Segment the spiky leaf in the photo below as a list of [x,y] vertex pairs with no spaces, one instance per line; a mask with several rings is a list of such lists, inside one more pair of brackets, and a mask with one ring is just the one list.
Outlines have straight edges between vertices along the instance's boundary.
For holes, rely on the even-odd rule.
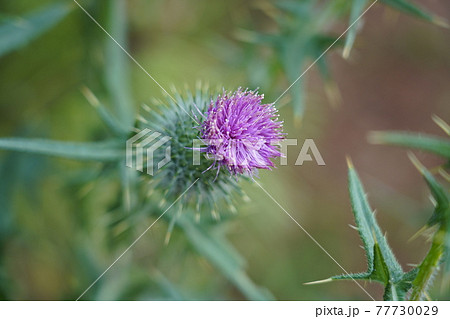
[[364,190],[357,173],[350,161],[348,162],[349,170],[348,176],[349,180],[349,189],[353,212],[359,234],[363,242],[366,254],[368,267],[367,272],[352,274],[347,274],[331,277],[332,280],[338,280],[347,279],[376,281],[382,283],[385,287],[384,300],[402,300],[410,286],[410,280],[406,281],[405,274],[396,259],[379,227],[372,210],[367,200]]
[[2,23],[0,25],[0,57],[24,46],[34,39],[42,34],[64,18],[69,13],[72,6],[65,3],[55,3],[57,4],[52,4],[35,12],[33,12],[21,18],[14,18],[2,19]]
[[182,214],[177,221],[178,225],[182,228],[189,240],[196,250],[208,260],[250,300],[272,300],[273,298],[269,291],[255,285],[243,270],[244,262],[242,258],[226,240],[220,232],[214,231],[193,221],[188,214]]
[[433,23],[444,27],[448,27],[448,23],[442,18],[438,16],[428,12],[424,9],[419,7],[411,2],[407,0],[380,0],[384,3],[398,10],[419,18],[420,18]]
[[422,174],[436,203],[433,214],[426,225],[429,227],[437,225],[437,229],[433,237],[431,247],[424,259],[417,268],[417,274],[412,283],[412,290],[410,300],[422,300],[426,294],[429,285],[438,269],[441,262],[445,262],[445,273],[448,274],[449,262],[448,252],[450,241],[449,229],[450,223],[450,211],[449,194],[436,180],[430,172],[410,153],[410,159]]
[[81,160],[104,161],[114,161],[124,157],[124,144],[122,141],[114,140],[102,142],[69,142],[41,139],[17,138],[13,137],[11,138],[0,138],[0,149],[16,151],[20,151],[66,158]]
[[353,0],[350,14],[349,23],[351,26],[346,35],[346,38],[343,53],[344,58],[348,58],[350,51],[353,46],[356,36],[360,22],[355,22],[361,14],[368,0]]
[[379,227],[372,210],[367,200],[366,195],[357,173],[352,164],[349,161],[349,170],[348,174],[349,184],[349,189],[353,212],[358,230],[364,245],[366,252],[369,266],[369,270],[374,265],[376,253],[375,244],[379,245],[380,257],[385,264],[388,270],[390,279],[395,281],[400,279],[403,274],[402,268],[396,259]]
[[418,134],[403,132],[372,132],[369,136],[369,141],[375,144],[383,144],[394,145],[417,149],[434,153],[441,156],[445,157],[446,159],[450,159],[450,140],[439,137],[428,135],[422,134]]
[[109,1],[109,31],[114,40],[107,38],[105,45],[105,55],[106,59],[105,66],[105,80],[109,94],[111,95],[111,100],[116,116],[124,127],[128,129],[132,127],[136,114],[133,104],[132,96],[130,91],[129,70],[128,65],[130,58],[124,50],[128,50],[127,45],[127,36],[126,1]]

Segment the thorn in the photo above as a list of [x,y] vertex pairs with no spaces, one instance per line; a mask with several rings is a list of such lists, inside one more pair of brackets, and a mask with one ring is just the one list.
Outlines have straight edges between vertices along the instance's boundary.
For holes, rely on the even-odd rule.
[[171,237],[172,231],[170,230],[171,231],[167,231],[165,238],[164,243],[166,246],[168,245]]
[[154,97],[153,96],[150,100],[152,104],[159,105],[163,103],[158,99]]
[[431,21],[435,24],[444,28],[450,28],[450,26],[448,22],[445,19],[438,16],[434,16]]
[[211,212],[211,214],[214,219],[214,220],[218,221],[220,220],[220,216],[215,209],[212,209]]
[[348,224],[349,227],[353,229],[358,231],[358,227],[350,224]]
[[348,59],[350,54],[351,48],[350,46],[345,46],[342,54],[342,57],[347,60]]
[[141,106],[146,112],[151,113],[152,112],[151,108],[147,105],[146,104],[142,104]]
[[100,104],[99,100],[97,98],[94,94],[88,87],[82,85],[81,92],[84,96],[88,102],[90,104],[95,107],[98,107]]
[[137,120],[145,124],[146,124],[150,123],[144,118],[140,115],[138,115],[137,118]]
[[423,166],[423,165],[412,152],[409,151],[408,154],[408,156],[410,160],[419,172],[420,172],[423,176],[426,170],[425,166]]
[[332,278],[329,278],[325,279],[311,282],[307,282],[303,284],[305,285],[312,285],[325,283],[333,281],[333,279]]
[[353,170],[354,168],[351,158],[348,156],[346,156],[346,159],[348,168]]
[[242,199],[245,200],[243,201],[247,203],[251,202],[251,199],[245,194],[243,194]]
[[439,168],[438,172],[443,178],[449,182],[450,182],[450,174],[448,174],[442,167],[440,168]]
[[432,116],[432,120],[448,135],[450,135],[450,125],[444,121],[444,120],[437,116],[438,115],[433,114]]
[[437,203],[435,199],[432,195],[428,195],[430,196],[428,197],[433,206],[436,207],[437,205]]

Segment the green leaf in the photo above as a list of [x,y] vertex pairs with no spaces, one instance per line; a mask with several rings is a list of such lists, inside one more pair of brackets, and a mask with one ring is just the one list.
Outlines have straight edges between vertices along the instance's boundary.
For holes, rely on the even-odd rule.
[[382,283],[385,287],[384,300],[403,300],[410,286],[409,282],[406,282],[405,275],[400,265],[397,261],[378,225],[373,212],[367,201],[366,195],[357,173],[349,159],[348,163],[349,169],[348,175],[349,181],[349,189],[353,213],[359,234],[363,242],[367,258],[368,268],[366,272],[353,274],[345,274],[331,277],[331,280],[340,280],[344,279],[376,281]]
[[369,255],[373,258],[372,262],[368,262],[368,269],[366,272],[349,274],[344,274],[336,276],[331,277],[332,280],[352,279],[365,280],[373,280],[384,284],[385,286],[389,284],[389,270],[385,262],[378,243],[375,242],[373,246],[372,253]]
[[113,104],[116,117],[120,120],[123,126],[128,129],[132,127],[135,119],[135,110],[133,106],[133,102],[130,91],[130,80],[128,64],[129,58],[123,50],[128,50],[127,43],[127,26],[126,9],[127,1],[120,1],[110,0],[109,5],[108,20],[109,32],[114,41],[108,37],[105,44],[105,79],[108,91],[111,97],[112,104]]
[[366,252],[369,265],[369,270],[374,264],[376,255],[375,244],[379,245],[379,249],[389,272],[389,276],[391,280],[399,280],[403,274],[403,271],[400,265],[397,261],[378,225],[373,212],[367,201],[366,195],[357,173],[350,161],[348,174],[349,184],[349,189],[353,212],[359,233],[363,242]]
[[279,65],[281,70],[286,77],[288,83],[292,84],[288,89],[280,95],[276,101],[288,93],[292,98],[292,103],[295,119],[300,120],[304,112],[306,96],[305,91],[306,84],[304,74],[314,65],[313,61],[324,59],[323,53],[335,40],[335,38],[325,35],[322,30],[324,25],[329,25],[334,16],[336,3],[332,2],[323,5],[319,5],[313,1],[281,1],[273,4],[282,10],[273,10],[281,13],[272,15],[279,28],[277,35],[265,35],[258,37],[252,36],[252,38],[259,38],[258,42],[268,45],[274,51],[275,65]]
[[372,132],[369,136],[369,142],[376,144],[383,144],[394,145],[417,149],[425,151],[431,152],[444,157],[450,160],[450,140],[439,137],[428,135],[422,134],[418,134],[402,132]]
[[429,285],[438,269],[439,264],[443,256],[444,252],[444,248],[443,244],[433,241],[431,248],[422,262],[418,267],[418,272],[415,278],[412,283],[412,291],[409,300],[414,301],[423,300],[426,295]]
[[349,24],[353,26],[348,30],[346,37],[343,53],[343,58],[348,58],[349,55],[354,43],[360,22],[361,21],[355,22],[359,17],[363,11],[364,8],[368,0],[353,0],[350,13]]
[[382,253],[381,252],[379,245],[375,242],[374,247],[374,260],[372,272],[369,279],[373,279],[373,280],[381,282],[387,285],[389,284],[390,276],[389,267],[387,266]]
[[383,297],[384,300],[401,301],[405,300],[407,293],[412,287],[412,282],[417,274],[417,269],[415,268],[410,271],[404,274],[401,279],[395,282],[389,282],[387,286],[385,287],[385,291]]
[[0,138],[0,149],[27,152],[60,157],[81,160],[104,161],[114,161],[124,157],[124,143],[121,141],[113,140],[102,142],[88,142],[84,143],[78,142],[69,142],[41,139],[13,138]]
[[419,161],[411,153],[409,156],[413,162],[418,167],[425,180],[436,203],[436,205],[433,213],[427,224],[429,227],[433,226],[437,224],[441,227],[445,227],[450,220],[450,211],[449,196],[446,190],[440,185],[429,171],[423,166],[418,166]]
[[424,297],[434,275],[437,271],[442,260],[446,263],[446,271],[450,270],[449,261],[450,237],[449,233],[450,225],[450,197],[446,191],[414,156],[410,153],[409,157],[424,177],[436,202],[434,213],[428,222],[428,226],[438,225],[438,229],[433,236],[431,248],[420,265],[405,274],[395,258],[375,219],[374,215],[368,203],[360,180],[350,161],[348,161],[349,171],[349,188],[353,211],[360,236],[364,244],[368,265],[368,271],[361,273],[340,275],[314,283],[328,282],[334,280],[350,279],[355,280],[372,280],[380,282],[385,286],[384,300],[405,300],[410,291],[409,300],[419,300]]
[[34,39],[39,36],[62,20],[70,11],[73,6],[66,3],[55,3],[21,18],[2,19],[2,22],[0,26],[0,57],[24,46]]
[[398,10],[411,15],[425,20],[433,23],[437,25],[445,27],[449,27],[448,23],[442,18],[426,11],[407,0],[380,0],[384,3]]
[[[13,298],[11,289],[14,285],[7,264],[8,255],[5,250],[10,246],[10,242],[19,237],[20,233],[20,229],[16,214],[18,210],[15,204],[16,196],[19,192],[21,197],[26,198],[28,202],[36,208],[39,204],[36,198],[36,190],[39,187],[37,181],[41,181],[43,177],[47,172],[45,159],[27,155],[22,153],[10,153],[0,157],[0,254],[0,300],[9,300]],[[24,133],[22,129],[19,129],[20,133]]]
[[117,136],[127,136],[130,132],[130,130],[124,127],[123,127],[122,123],[117,120],[113,113],[99,101],[92,91],[87,88],[88,87],[84,87],[80,90],[90,104],[92,105],[105,125],[111,132]]
[[436,225],[439,227],[433,236],[431,247],[421,264],[417,268],[417,274],[412,283],[412,290],[410,300],[420,300],[424,298],[430,283],[438,269],[441,261],[445,261],[445,271],[444,275],[448,275],[449,263],[450,259],[448,255],[450,244],[450,237],[449,233],[450,221],[450,200],[449,195],[445,189],[439,184],[433,176],[417,159],[413,154],[409,154],[410,159],[423,176],[436,203],[433,214],[427,224],[430,227]]
[[209,227],[203,226],[195,222],[188,216],[193,214],[184,213],[177,220],[177,224],[181,227],[190,241],[197,251],[214,265],[229,280],[240,290],[242,294],[250,300],[272,300],[273,296],[266,290],[255,285],[247,275],[243,269],[244,263],[242,258],[226,240],[221,233]]

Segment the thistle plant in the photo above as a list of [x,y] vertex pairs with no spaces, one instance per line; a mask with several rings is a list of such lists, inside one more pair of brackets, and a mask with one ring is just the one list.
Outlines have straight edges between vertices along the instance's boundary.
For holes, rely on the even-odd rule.
[[[111,99],[111,106],[85,87],[81,90],[87,100],[94,108],[108,131],[105,140],[93,142],[70,142],[36,138],[9,137],[0,139],[0,149],[18,151],[98,163],[100,168],[99,176],[106,174],[119,177],[121,186],[115,202],[105,216],[109,222],[107,235],[116,246],[127,239],[129,243],[135,237],[133,228],[150,217],[157,220],[163,216],[168,222],[168,235],[176,225],[182,230],[193,249],[207,260],[247,298],[253,300],[274,299],[269,291],[254,284],[245,271],[243,259],[225,237],[219,222],[200,221],[203,212],[211,214],[215,220],[219,219],[219,207],[221,213],[236,212],[234,201],[237,196],[248,199],[238,184],[240,179],[251,179],[258,169],[268,169],[272,167],[270,160],[280,155],[275,144],[283,136],[281,123],[277,120],[275,107],[262,103],[263,96],[254,91],[240,89],[235,92],[222,90],[222,95],[199,86],[193,94],[188,90],[182,94],[175,92],[164,101],[154,100],[152,107],[144,106],[144,112],[137,116],[130,91],[126,58],[117,46],[108,42],[105,48],[105,57],[111,67],[105,69],[105,85]],[[125,142],[138,131],[146,128],[171,136],[171,161],[161,169],[154,178],[125,167]],[[216,134],[226,133],[229,125],[213,118],[219,104],[220,112],[234,112],[233,120],[237,128],[249,131],[256,127],[250,134],[258,137],[258,144],[244,139],[249,136],[242,132],[235,138],[232,131],[221,140],[208,135],[217,129]],[[110,33],[114,38],[125,42],[125,14],[122,1],[111,1],[108,14],[114,25]],[[39,21],[49,15],[56,24],[73,7],[56,5],[30,16],[30,21]],[[17,30],[23,41],[16,41],[8,47],[12,50],[40,33],[31,28],[25,31]],[[102,284],[88,292],[94,297],[102,290]],[[167,290],[167,283],[161,281],[161,290]],[[194,164],[193,160],[197,155],[201,162]],[[161,275],[152,278],[159,283]],[[164,154],[156,152],[155,159]],[[97,264],[100,260],[91,260],[90,263]],[[171,208],[169,215],[163,213]],[[99,274],[87,275],[91,278]],[[88,249],[80,246],[81,251]],[[242,155],[248,162],[242,161]],[[201,142],[194,145],[196,140]]]
[[[223,90],[222,94],[213,96],[206,88],[198,88],[194,94],[187,91],[184,96],[176,91],[172,92],[176,100],[169,97],[164,101],[155,101],[159,114],[147,106],[143,108],[148,115],[140,114],[141,128],[148,128],[171,137],[171,161],[164,166],[151,182],[152,189],[163,190],[168,199],[172,201],[189,189],[185,196],[180,200],[181,206],[188,205],[195,207],[199,215],[201,211],[210,210],[214,218],[218,219],[217,206],[221,201],[227,202],[230,212],[237,212],[232,199],[235,194],[244,195],[238,184],[238,177],[246,178],[255,175],[258,169],[271,169],[274,165],[272,160],[282,155],[277,146],[283,136],[282,123],[277,120],[277,111],[273,105],[262,104],[263,96],[254,91],[239,89],[233,93]],[[165,157],[162,151],[154,155],[157,159]]]
[[[20,115],[33,119],[22,131],[12,122],[15,137],[1,137],[0,190],[0,299],[28,299],[28,295],[15,292],[16,282],[33,276],[14,275],[16,265],[8,260],[11,255],[21,262],[21,249],[33,251],[35,239],[58,228],[40,216],[49,211],[48,220],[63,220],[74,229],[64,240],[49,237],[51,242],[61,244],[57,261],[63,263],[61,269],[70,272],[68,290],[56,296],[61,299],[76,299],[91,282],[96,283],[82,298],[91,299],[225,299],[271,300],[276,298],[269,290],[256,284],[247,272],[246,260],[226,235],[231,223],[244,215],[235,213],[246,208],[242,201],[248,200],[241,184],[258,178],[258,170],[272,170],[275,159],[282,156],[277,145],[285,136],[283,124],[278,117],[277,108],[286,104],[291,106],[296,119],[304,115],[307,91],[300,77],[314,60],[325,83],[325,91],[333,99],[338,100],[338,89],[332,78],[325,54],[335,49],[341,50],[345,59],[350,56],[363,20],[354,21],[375,2],[367,0],[314,1],[310,0],[280,1],[257,1],[260,10],[266,15],[264,23],[273,24],[266,30],[240,30],[233,33],[250,44],[244,50],[233,50],[220,41],[220,53],[240,52],[243,58],[233,59],[246,69],[246,78],[239,81],[243,87],[260,88],[269,98],[270,104],[260,92],[230,85],[220,72],[208,73],[208,81],[224,84],[214,91],[203,86],[181,92],[175,91],[161,99],[153,99],[138,112],[134,93],[139,92],[139,85],[132,86],[129,57],[151,69],[155,65],[138,56],[139,36],[157,34],[127,29],[127,1],[85,1],[86,13],[70,1],[55,1],[43,7],[33,4],[31,12],[19,17],[2,14],[0,21],[0,55],[2,67],[19,61],[28,75],[15,81],[5,76],[5,92],[18,83],[34,93],[17,104],[2,103],[2,109],[20,109]],[[348,279],[376,281],[384,285],[386,300],[416,300],[428,298],[432,280],[442,268],[447,283],[450,274],[449,247],[449,195],[441,180],[449,180],[450,143],[447,139],[401,132],[375,132],[370,137],[370,142],[405,146],[431,152],[445,158],[446,164],[429,170],[410,155],[431,190],[435,209],[425,227],[431,241],[430,251],[418,266],[405,271],[396,259],[376,220],[354,167],[349,163],[349,188],[356,225],[364,245],[368,266],[366,272],[333,276],[332,281]],[[47,137],[46,130],[36,129],[39,121],[30,116],[51,109],[40,100],[41,88],[57,91],[62,77],[69,83],[77,114],[81,114],[81,123],[89,122],[92,113],[87,104],[91,104],[101,121],[90,127],[82,127],[83,135],[65,129],[66,136]],[[152,177],[125,166],[127,140],[145,128],[170,137],[171,160]],[[74,10],[80,16],[64,26],[55,46],[61,48],[61,39],[74,46],[63,51],[69,54],[73,72],[64,71],[63,76],[55,80],[47,65],[37,65],[23,57],[35,56],[35,48],[27,46],[58,27],[74,17]],[[159,242],[152,247],[144,246],[144,254],[128,254],[118,275],[95,282],[110,262],[141,235],[140,228],[157,222],[163,234],[174,234],[169,246]],[[406,0],[379,0],[377,4],[385,4],[399,11],[441,26],[449,27],[443,19]],[[40,213],[31,217],[15,213],[13,199],[35,198],[38,189],[57,202],[47,209],[32,203],[30,211]],[[191,270],[204,276],[196,283],[203,292],[184,293],[180,283],[168,276]],[[74,169],[51,167],[59,182],[37,183],[47,178],[49,156],[78,161]],[[332,29],[342,18],[350,30],[342,37]],[[105,36],[86,15],[89,11],[114,41]],[[11,0],[3,6],[20,10],[30,5]],[[153,153],[153,164],[167,155],[162,148]],[[67,191],[65,202],[55,196],[53,187]],[[159,20],[144,16],[133,28]],[[449,134],[450,129],[444,121],[436,117],[435,122]],[[159,95],[145,86],[145,99]],[[43,42],[53,67],[58,62]],[[38,224],[44,226],[31,235],[26,232]],[[183,261],[196,260],[195,267],[187,267]],[[242,11],[254,8],[241,2]],[[44,266],[45,274],[58,272]],[[4,123],[9,125],[10,113],[5,115]],[[189,71],[190,78],[203,77]],[[72,208],[59,213],[64,204]],[[42,76],[27,76],[40,70]],[[203,24],[202,29],[209,30],[210,24]],[[80,88],[87,101],[81,101]],[[128,45],[130,35],[132,40],[132,51]],[[19,108],[29,104],[26,112]],[[181,261],[182,253],[190,257]],[[11,54],[11,61],[2,59]],[[149,255],[150,263],[142,262]],[[205,290],[205,281],[212,286]],[[65,105],[57,105],[66,112]],[[230,286],[224,294],[224,285]]]
[[[197,220],[200,220],[200,211],[209,211],[214,218],[218,220],[217,204],[221,201],[226,201],[229,211],[236,212],[233,202],[233,198],[237,193],[243,195],[236,180],[210,169],[211,163],[203,156],[199,156],[199,150],[195,142],[199,140],[201,117],[208,107],[211,97],[207,90],[199,88],[195,94],[186,92],[184,97],[175,90],[172,94],[176,100],[167,97],[165,101],[154,100],[152,107],[144,106],[144,112],[140,116],[140,129],[148,128],[170,137],[171,161],[161,168],[154,177],[149,177],[149,189],[163,192],[164,202],[176,200],[184,191],[189,190],[180,200],[178,212],[181,212],[183,206],[195,207]],[[157,163],[159,158],[164,158],[163,149],[155,155]],[[196,157],[200,159],[198,163],[194,163]]]
[[[276,91],[279,96],[282,91],[279,104],[283,105],[288,104],[292,109],[296,119],[302,119],[305,109],[307,94],[305,81],[302,72],[316,64],[318,70],[324,82],[325,93],[333,106],[340,103],[340,95],[338,87],[333,79],[327,58],[323,53],[329,50],[339,50],[345,59],[349,58],[357,36],[360,31],[365,19],[364,12],[373,6],[383,5],[389,8],[428,22],[440,27],[448,28],[449,24],[445,19],[408,0],[344,0],[324,2],[309,0],[286,0],[284,1],[265,1],[257,7],[273,21],[275,31],[269,33],[241,29],[236,32],[237,39],[257,45],[257,48],[262,48],[251,55],[250,61],[245,60],[245,67],[249,67],[250,80],[253,85]],[[335,22],[341,19],[348,19],[348,31],[340,35],[333,31]],[[277,88],[273,81],[281,77],[286,79],[282,88]],[[289,92],[285,91],[285,85],[292,85]]]
[[[418,265],[405,272],[402,268],[388,244],[386,238],[377,223],[374,212],[367,201],[367,197],[357,173],[352,163],[348,160],[348,176],[350,197],[357,230],[363,242],[367,260],[368,270],[362,273],[346,274],[331,277],[324,281],[349,280],[361,280],[379,282],[385,287],[383,300],[430,300],[429,291],[439,270],[443,269],[444,286],[448,287],[450,270],[450,194],[447,187],[443,186],[429,170],[423,166],[413,154],[409,153],[410,160],[422,175],[431,193],[434,210],[427,223],[417,234],[421,234],[428,230],[431,246],[426,256]],[[450,158],[450,140],[431,136],[401,132],[374,132],[368,137],[373,143],[399,145],[429,151],[444,157],[446,163],[440,167],[434,169],[438,175],[450,182],[447,171]],[[450,129],[448,124],[435,115],[432,119],[449,135]]]
[[[155,101],[154,109],[144,106],[145,114],[139,114],[139,129],[151,129],[165,134],[171,137],[171,160],[153,177],[143,175],[144,183],[137,183],[146,187],[145,196],[127,210],[143,210],[149,212],[162,211],[155,209],[154,200],[151,196],[153,192],[162,194],[164,199],[160,203],[160,208],[175,204],[174,213],[168,214],[170,221],[166,241],[167,242],[174,226],[178,222],[195,244],[201,247],[206,244],[197,240],[197,236],[202,236],[201,228],[192,224],[190,216],[181,216],[196,214],[196,223],[200,222],[201,212],[210,211],[214,219],[219,220],[218,207],[227,207],[222,212],[237,212],[232,199],[237,195],[247,198],[239,186],[239,178],[247,179],[255,175],[257,169],[269,169],[274,166],[271,160],[281,155],[276,144],[283,138],[282,124],[277,118],[276,110],[272,105],[262,104],[263,96],[254,91],[239,89],[232,93],[225,91],[220,95],[211,95],[207,89],[198,88],[194,94],[187,91],[184,96],[174,91],[175,101],[170,96],[164,101]],[[72,143],[34,139],[8,138],[0,140],[0,148],[25,151],[76,159],[102,161],[116,161],[123,166],[125,141],[118,140],[92,144]],[[123,138],[133,133],[122,130],[117,119],[104,108],[90,90],[85,89],[84,92],[88,100],[95,106],[106,125]],[[237,282],[238,286],[243,286],[242,291],[253,299],[265,299],[269,294],[260,291],[249,281]],[[202,253],[215,255],[222,249],[219,241],[212,253],[209,248]],[[164,151],[157,149],[153,161],[164,157]],[[193,162],[195,151],[202,154],[198,163]],[[192,147],[196,140],[202,141],[203,146],[199,148]],[[135,189],[133,195],[137,196],[142,192]],[[123,221],[121,217],[119,226],[123,227]],[[230,116],[223,115],[232,112]],[[211,257],[214,263],[216,257]]]

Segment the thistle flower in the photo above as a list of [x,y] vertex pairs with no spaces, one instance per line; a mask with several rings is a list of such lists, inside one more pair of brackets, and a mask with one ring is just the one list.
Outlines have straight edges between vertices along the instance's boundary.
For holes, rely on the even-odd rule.
[[208,144],[206,151],[215,161],[215,165],[219,171],[223,167],[227,168],[232,174],[244,174],[253,175],[257,169],[270,169],[275,166],[270,159],[282,156],[276,145],[283,137],[282,128],[282,122],[278,121],[277,111],[273,104],[261,104],[264,96],[255,91],[239,89],[232,93],[226,91],[210,104],[205,121],[202,124],[202,139]]
[[[143,114],[139,117],[141,124],[141,129],[148,128],[170,137],[171,160],[159,170],[151,179],[151,189],[163,192],[164,198],[172,202],[188,189],[179,201],[180,208],[187,205],[195,209],[199,215],[200,211],[209,210],[215,219],[219,218],[216,206],[221,203],[227,204],[229,212],[235,212],[235,197],[248,198],[241,189],[236,178],[231,178],[231,174],[244,174],[243,178],[255,173],[258,168],[269,169],[274,166],[270,159],[281,155],[276,146],[272,144],[283,137],[281,122],[276,121],[276,111],[272,104],[261,104],[263,96],[253,91],[241,90],[231,93],[225,91],[214,99],[206,88],[198,87],[194,94],[188,91],[183,95],[175,91],[172,96],[162,101],[154,100],[152,108],[143,106],[150,116]],[[154,163],[165,157],[164,148],[159,148],[153,155]],[[203,144],[196,147],[192,142],[200,140]],[[198,158],[199,162],[195,163],[194,158]],[[222,166],[229,170],[222,170]]]

